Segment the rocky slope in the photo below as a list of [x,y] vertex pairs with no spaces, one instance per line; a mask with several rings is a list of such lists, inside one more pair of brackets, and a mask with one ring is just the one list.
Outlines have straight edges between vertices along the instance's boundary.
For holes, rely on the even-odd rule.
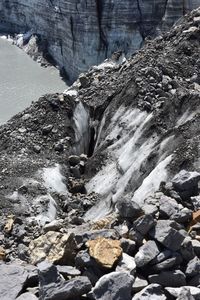
[[70,79],[72,80],[76,79],[78,74],[87,70],[89,66],[98,64],[108,57],[115,51],[122,50],[127,56],[140,48],[144,41],[145,37],[156,34],[162,30],[166,30],[180,17],[190,10],[200,6],[200,0],[158,0],[154,1],[150,0],[134,0],[114,1],[106,0],[100,1],[72,0],[68,1],[48,0],[49,1],[39,0],[32,1],[22,0],[15,1],[9,0],[1,0],[0,5],[0,30],[17,33],[31,31],[40,35],[48,50],[60,67],[64,67]]
[[119,52],[97,67],[92,68],[78,79],[64,94],[46,95],[0,128],[0,165],[1,175],[0,198],[0,237],[0,269],[2,277],[0,284],[1,300],[11,299],[85,299],[118,300],[157,299],[200,299],[200,279],[199,275],[200,257],[200,196],[198,184],[200,180],[200,75],[199,71],[200,55],[200,8],[187,16],[167,34],[152,41],[148,41],[145,46],[128,60],[124,60]]

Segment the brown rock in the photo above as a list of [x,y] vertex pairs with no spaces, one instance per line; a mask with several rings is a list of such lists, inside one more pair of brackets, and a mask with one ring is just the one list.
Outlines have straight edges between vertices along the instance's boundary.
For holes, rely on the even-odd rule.
[[0,260],[4,260],[6,256],[6,253],[3,247],[0,246]]
[[61,264],[72,264],[74,258],[76,254],[75,249],[76,251],[76,243],[74,239],[74,235],[72,233],[70,234],[64,234],[57,232],[51,231],[47,232],[47,233],[32,241],[31,242],[29,246],[31,263],[36,264],[44,260],[48,260],[50,262],[58,262]]
[[4,227],[4,231],[7,233],[10,233],[12,230],[14,222],[15,217],[13,216],[15,215],[12,215],[8,216],[8,217],[6,221],[6,223]]
[[120,241],[116,240],[108,239],[100,237],[94,240],[91,240],[86,243],[89,249],[90,256],[94,258],[101,266],[108,268],[112,268],[116,261],[121,257],[122,253],[122,249],[120,246]]

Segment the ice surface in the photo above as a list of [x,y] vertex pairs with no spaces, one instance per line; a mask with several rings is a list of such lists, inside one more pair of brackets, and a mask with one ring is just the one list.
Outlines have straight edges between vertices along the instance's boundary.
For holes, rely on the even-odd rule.
[[51,191],[54,191],[60,193],[65,193],[67,192],[67,188],[65,183],[63,182],[66,180],[64,176],[61,173],[59,164],[55,164],[55,166],[54,167],[44,168],[43,170],[42,177],[44,181],[44,186]]

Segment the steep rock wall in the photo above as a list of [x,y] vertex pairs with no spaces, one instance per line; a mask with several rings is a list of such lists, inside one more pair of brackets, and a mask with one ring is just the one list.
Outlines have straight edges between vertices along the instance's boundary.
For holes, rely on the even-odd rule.
[[71,80],[74,80],[80,72],[87,70],[91,65],[98,64],[117,50],[123,50],[127,55],[140,48],[146,36],[153,35],[161,29],[167,29],[180,17],[188,11],[200,5],[200,0],[125,0],[121,1],[115,0],[46,0],[20,0],[16,1],[10,0],[0,0],[0,30],[10,32],[18,32],[31,30],[35,33],[40,34],[48,43],[48,50],[60,67],[64,67]]

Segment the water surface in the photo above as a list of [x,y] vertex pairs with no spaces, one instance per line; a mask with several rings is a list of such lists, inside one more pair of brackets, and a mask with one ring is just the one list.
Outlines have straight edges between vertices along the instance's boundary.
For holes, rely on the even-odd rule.
[[32,101],[36,101],[42,95],[46,93],[61,92],[65,90],[67,86],[65,82],[60,78],[59,73],[54,67],[46,68],[41,67],[38,63],[32,60],[27,54],[17,47],[12,45],[9,41],[0,38],[0,124],[4,123],[17,113],[21,111],[30,105]]

